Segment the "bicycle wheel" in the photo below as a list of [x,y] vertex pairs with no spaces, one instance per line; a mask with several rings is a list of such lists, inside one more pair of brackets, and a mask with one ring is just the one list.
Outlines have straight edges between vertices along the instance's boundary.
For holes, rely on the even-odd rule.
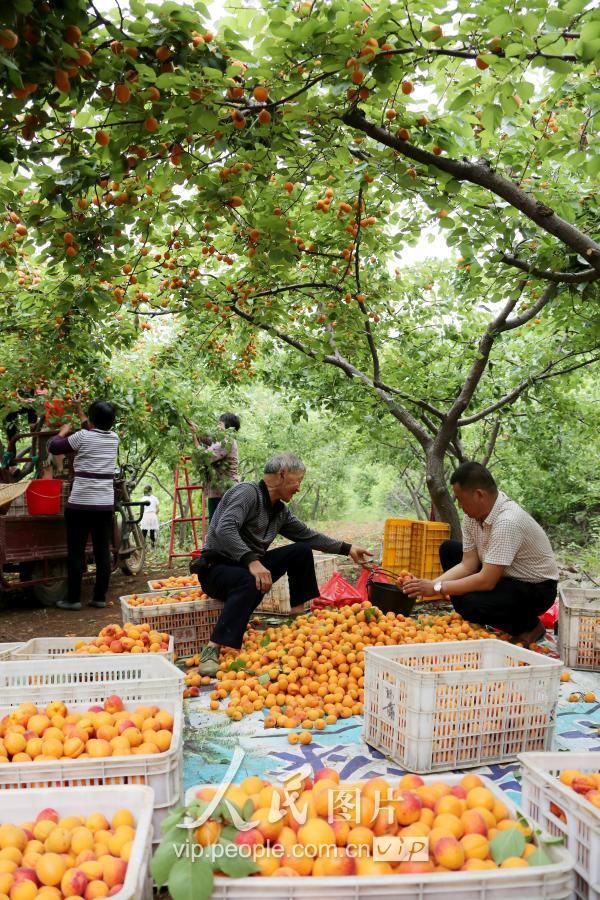
[[117,545],[118,565],[123,573],[129,575],[137,575],[142,571],[145,560],[145,546],[143,536],[138,524],[130,525],[127,519],[127,513],[117,508],[115,512],[118,538]]

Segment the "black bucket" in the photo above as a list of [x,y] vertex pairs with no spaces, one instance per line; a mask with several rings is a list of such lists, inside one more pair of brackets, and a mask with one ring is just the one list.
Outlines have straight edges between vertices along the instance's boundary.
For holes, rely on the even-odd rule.
[[370,581],[368,581],[368,595],[371,603],[385,613],[392,612],[397,615],[410,616],[415,605],[416,599],[409,596],[402,591],[394,584]]

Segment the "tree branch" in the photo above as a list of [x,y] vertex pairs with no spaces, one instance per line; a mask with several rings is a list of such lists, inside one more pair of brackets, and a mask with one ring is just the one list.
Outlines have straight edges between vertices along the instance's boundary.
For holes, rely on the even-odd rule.
[[499,417],[494,424],[492,430],[492,432],[486,444],[483,456],[481,460],[481,465],[487,466],[491,458],[501,426],[501,421]]
[[565,283],[576,284],[590,282],[594,281],[600,277],[600,272],[592,268],[577,272],[557,272],[541,269],[530,263],[512,255],[504,253],[501,258],[504,263],[539,278],[556,283]]
[[521,326],[532,319],[537,316],[540,311],[554,298],[558,290],[557,286],[551,282],[546,288],[540,297],[528,310],[518,317],[511,319],[506,319],[500,330],[503,331],[512,330]]
[[389,412],[408,429],[424,448],[430,447],[432,441],[431,437],[416,418],[404,408],[398,405],[386,391],[376,385],[365,373],[358,369],[338,353],[321,357],[313,350],[298,339],[281,331],[273,325],[255,320],[252,316],[233,303],[231,307],[232,311],[241,318],[301,352],[312,360],[323,362],[339,369],[349,378],[357,378],[368,388],[376,393],[379,398],[387,407]]
[[470,416],[460,419],[457,424],[461,427],[472,424],[485,418],[497,410],[515,401],[528,387],[552,377],[560,376],[600,361],[600,356],[596,356],[574,364],[563,369],[558,370],[554,367],[569,357],[565,357],[550,363],[538,374],[525,379],[498,401]]
[[438,441],[443,444],[447,442],[454,428],[458,427],[459,418],[471,401],[489,361],[489,357],[496,337],[504,328],[507,319],[518,301],[518,296],[508,300],[504,307],[489,325],[479,341],[478,352],[458,396],[447,414],[443,425],[438,436]]
[[[381,55],[387,58],[388,56],[407,55],[421,53],[425,57],[429,55],[436,56],[445,56],[449,57],[469,60],[473,60],[477,59],[481,52],[490,53],[489,49],[481,50],[460,50],[448,48],[418,47],[412,46],[381,51]],[[547,54],[541,51],[533,51],[523,56],[522,59],[532,60],[540,58],[548,60],[559,60],[576,63],[578,59],[576,55],[572,54],[557,55],[551,54]],[[500,58],[505,58],[504,52],[500,47],[495,54]]]
[[357,232],[355,240],[354,260],[355,262],[355,278],[357,293],[357,302],[363,315],[367,341],[373,362],[373,380],[375,384],[380,378],[381,372],[379,359],[376,345],[374,339],[370,321],[369,322],[368,313],[363,300],[358,300],[358,295],[361,291],[360,276],[360,265],[359,261],[361,230],[362,206],[363,189],[361,184],[358,194],[358,206],[356,214],[357,224]]
[[450,174],[459,181],[466,181],[480,186],[501,198],[520,211],[543,230],[556,237],[564,244],[585,258],[596,271],[600,272],[600,245],[574,226],[554,213],[554,211],[522,190],[519,186],[499,175],[484,161],[475,163],[436,155],[399,138],[393,135],[387,130],[367,120],[363,112],[356,107],[352,107],[341,117],[345,124],[364,132],[376,141],[397,151],[402,155],[422,164]]

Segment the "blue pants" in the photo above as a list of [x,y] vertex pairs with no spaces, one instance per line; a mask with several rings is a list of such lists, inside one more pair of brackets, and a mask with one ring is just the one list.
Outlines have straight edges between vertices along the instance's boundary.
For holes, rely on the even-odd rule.
[[[211,636],[214,643],[240,649],[242,644],[245,632],[251,616],[263,598],[263,593],[257,589],[255,578],[244,564],[227,564],[217,563],[198,572],[202,589],[211,597],[224,602],[224,607]],[[291,607],[295,607],[315,598],[320,594],[316,579],[312,549],[307,544],[293,543],[267,552],[259,561],[271,572],[273,584],[287,573],[289,582]]]

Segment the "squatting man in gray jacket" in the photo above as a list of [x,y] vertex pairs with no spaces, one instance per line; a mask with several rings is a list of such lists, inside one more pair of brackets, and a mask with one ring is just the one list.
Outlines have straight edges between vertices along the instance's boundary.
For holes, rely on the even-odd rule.
[[[292,613],[300,610],[303,604],[319,595],[312,550],[316,549],[327,553],[347,555],[357,564],[364,563],[371,554],[367,549],[335,539],[311,529],[291,513],[286,505],[299,490],[305,474],[305,465],[293,453],[281,453],[271,457],[264,466],[264,478],[258,482],[243,482],[232,487],[225,493],[212,518],[201,556],[191,563],[190,569],[197,574],[202,588],[210,597],[223,601],[224,606],[209,642],[202,652],[198,671],[202,675],[214,676],[218,670],[220,645],[240,649],[251,615],[275,582],[287,573],[289,582]],[[268,550],[278,533],[294,543]]]

